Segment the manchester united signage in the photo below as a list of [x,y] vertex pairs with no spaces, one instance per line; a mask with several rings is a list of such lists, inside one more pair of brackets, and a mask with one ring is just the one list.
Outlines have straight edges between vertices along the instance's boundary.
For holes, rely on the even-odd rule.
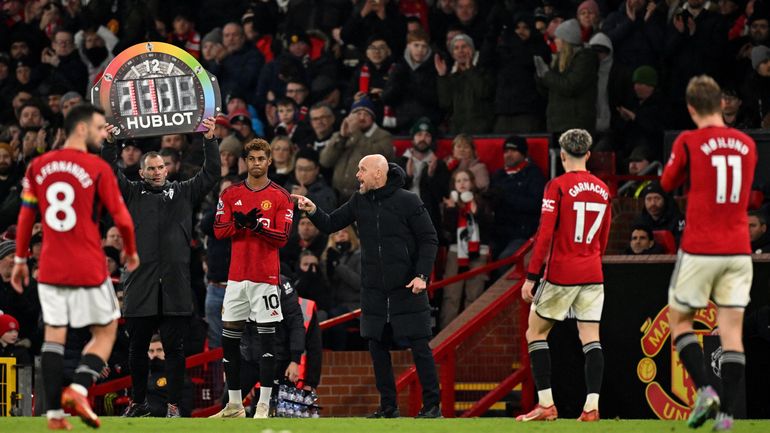
[[123,51],[109,64],[100,80],[91,90],[91,98],[94,104],[104,109],[109,123],[118,126],[117,137],[122,138],[143,137],[179,133],[187,133],[206,130],[200,123],[205,118],[221,113],[221,99],[218,82],[215,76],[206,71],[194,57],[182,49],[170,44],[158,42],[148,42],[135,45]]

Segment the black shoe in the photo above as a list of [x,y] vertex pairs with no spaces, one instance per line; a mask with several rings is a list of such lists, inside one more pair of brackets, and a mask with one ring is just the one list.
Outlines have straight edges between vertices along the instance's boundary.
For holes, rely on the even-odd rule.
[[168,404],[167,407],[167,411],[166,418],[181,418],[181,415],[178,406],[173,404]]
[[421,419],[425,419],[442,418],[441,410],[439,405],[428,408],[423,407],[414,418]]
[[151,416],[151,411],[147,402],[146,401],[140,404],[132,403],[127,407],[122,416],[125,417],[147,417]]
[[371,419],[384,418],[400,418],[400,413],[397,407],[387,407],[385,408],[380,408],[374,413],[367,416],[367,418]]

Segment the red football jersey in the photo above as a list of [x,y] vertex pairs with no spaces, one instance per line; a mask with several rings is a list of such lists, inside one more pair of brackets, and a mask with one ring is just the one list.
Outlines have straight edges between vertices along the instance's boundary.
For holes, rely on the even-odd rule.
[[16,256],[27,257],[32,226],[35,220],[36,212],[40,211],[43,230],[43,242],[39,265],[38,280],[43,283],[59,286],[92,287],[102,285],[107,277],[106,259],[102,248],[99,222],[102,206],[106,207],[112,216],[123,238],[125,253],[130,255],[136,252],[133,223],[124,203],[113,172],[109,165],[99,157],[80,150],[66,148],[49,152],[32,161],[23,180],[22,209],[19,215]]
[[689,175],[690,189],[688,194],[685,226],[680,249],[691,254],[714,255],[751,254],[747,213],[750,193],[757,161],[756,145],[751,137],[735,129],[724,127],[708,127],[702,129],[682,132],[674,143],[670,158],[663,173],[661,184],[664,190],[671,191],[681,185]]
[[528,272],[533,279],[542,274],[543,264],[547,260],[545,278],[548,282],[559,285],[603,284],[601,257],[606,247],[610,229],[611,214],[610,197],[607,186],[600,179],[585,171],[572,171],[564,174],[550,181],[546,186],[542,204],[540,225],[536,235],[533,253],[529,263]]
[[[219,239],[232,237],[231,261],[228,280],[271,284],[278,285],[280,281],[280,269],[279,248],[286,244],[292,227],[294,205],[287,191],[271,181],[262,190],[253,190],[245,181],[232,185],[223,191],[218,202],[214,228],[215,236]],[[236,228],[232,216],[233,212],[247,213],[256,207],[263,213],[260,221],[263,226],[262,232],[256,233],[249,230]]]

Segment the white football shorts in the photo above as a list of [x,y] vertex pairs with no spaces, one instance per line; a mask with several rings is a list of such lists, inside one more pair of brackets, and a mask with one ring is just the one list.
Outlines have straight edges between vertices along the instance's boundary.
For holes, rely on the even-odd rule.
[[52,285],[41,283],[37,287],[40,300],[44,324],[52,326],[69,326],[73,328],[80,328],[91,325],[106,325],[120,317],[120,309],[111,279],[107,278],[102,285],[93,287],[73,287]]
[[751,256],[747,255],[728,255],[724,256],[692,255],[679,250],[678,259],[672,275],[669,290],[669,305],[679,311],[685,313],[689,313],[695,310],[707,307],[709,299],[713,299],[717,306],[722,307],[744,308],[749,304],[753,272]]
[[233,322],[249,320],[259,323],[267,323],[280,322],[283,318],[280,303],[280,293],[277,286],[265,283],[257,283],[249,281],[228,281],[223,302],[222,321]]

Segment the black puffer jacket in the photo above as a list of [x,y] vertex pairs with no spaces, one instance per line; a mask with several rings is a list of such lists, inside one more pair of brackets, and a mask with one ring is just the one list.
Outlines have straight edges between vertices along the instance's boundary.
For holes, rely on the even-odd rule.
[[205,159],[203,169],[192,179],[182,182],[168,182],[160,188],[151,187],[147,182],[130,182],[117,165],[117,144],[104,143],[101,157],[110,163],[116,175],[122,195],[134,222],[137,247],[141,263],[134,272],[126,273],[124,284],[125,290],[124,317],[140,317],[160,315],[187,316],[193,314],[193,304],[190,271],[190,251],[193,234],[192,222],[194,208],[212,189],[222,176],[217,140],[206,140],[204,145]]
[[397,124],[396,128],[398,132],[406,134],[419,117],[427,116],[435,125],[441,122],[441,112],[438,106],[437,77],[432,52],[429,53],[424,62],[418,65],[413,63],[407,51],[404,56],[391,70],[389,79],[382,95],[382,99],[384,103],[394,107]]
[[423,338],[431,336],[430,313],[427,293],[414,294],[406,287],[418,274],[430,275],[436,255],[438,243],[436,232],[425,206],[417,195],[402,188],[405,183],[405,172],[398,165],[390,163],[386,186],[363,194],[357,192],[342,206],[330,214],[319,209],[309,218],[324,233],[333,233],[357,221],[362,250],[361,335],[365,338],[380,339],[385,323],[391,323],[395,337]]

